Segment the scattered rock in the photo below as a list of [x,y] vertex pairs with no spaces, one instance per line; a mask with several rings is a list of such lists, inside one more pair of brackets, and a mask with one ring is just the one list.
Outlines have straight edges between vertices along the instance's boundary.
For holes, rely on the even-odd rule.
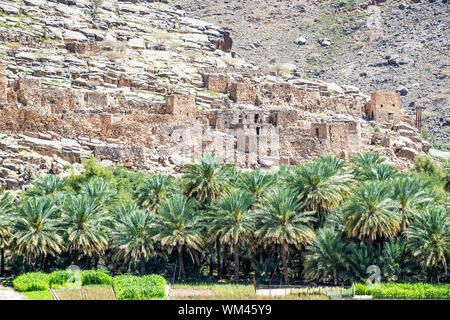
[[331,40],[327,38],[322,38],[324,39],[319,39],[319,43],[320,45],[325,47],[327,46],[331,46],[332,44]]
[[295,39],[294,43],[298,45],[305,45],[307,43],[307,39],[304,37],[297,37],[299,38]]
[[404,86],[398,86],[396,90],[396,92],[400,93],[401,96],[406,96],[408,93],[408,89]]

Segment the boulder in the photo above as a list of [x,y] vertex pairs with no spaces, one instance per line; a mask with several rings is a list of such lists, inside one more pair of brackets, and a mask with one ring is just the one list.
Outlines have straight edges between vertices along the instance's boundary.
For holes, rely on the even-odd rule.
[[295,39],[294,43],[298,45],[305,45],[307,43],[307,39],[304,37],[297,37],[299,38]]
[[411,148],[407,147],[403,147],[400,151],[396,152],[397,157],[404,158],[405,158],[411,161],[414,161],[415,158],[418,153],[417,151]]
[[322,46],[327,47],[325,46],[330,46],[332,44],[331,40],[327,38],[322,38],[324,39],[319,39],[319,44]]
[[408,89],[404,86],[399,86],[398,88],[397,86],[396,92],[400,93],[401,96],[406,96],[408,93]]
[[64,40],[69,41],[77,41],[84,42],[88,40],[86,36],[79,32],[68,30],[64,30],[63,32],[63,36]]
[[144,39],[140,38],[133,38],[128,41],[128,46],[135,49],[146,49],[146,45]]

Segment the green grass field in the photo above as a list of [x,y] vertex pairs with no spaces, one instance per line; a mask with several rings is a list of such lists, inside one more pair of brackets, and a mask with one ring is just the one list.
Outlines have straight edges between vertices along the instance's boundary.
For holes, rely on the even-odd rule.
[[46,291],[37,291],[27,292],[23,292],[23,296],[24,295],[31,300],[54,300],[52,295],[49,290],[44,290]]

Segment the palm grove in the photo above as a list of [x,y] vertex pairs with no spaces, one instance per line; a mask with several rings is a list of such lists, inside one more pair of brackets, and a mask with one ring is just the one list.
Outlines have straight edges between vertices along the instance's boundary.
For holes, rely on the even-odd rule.
[[150,175],[117,167],[103,168],[92,159],[84,163],[85,171],[81,174],[63,178],[51,175],[35,180],[33,188],[19,194],[7,192],[0,195],[0,272],[20,273],[25,271],[62,269],[72,264],[85,268],[107,268],[113,273],[159,273],[170,279],[197,281],[211,277],[238,280],[253,274],[262,282],[307,280],[334,284],[365,280],[367,267],[374,264],[380,266],[384,281],[410,282],[415,281],[446,281],[450,246],[448,198],[449,184],[449,164],[442,169],[429,158],[420,157],[412,170],[403,174],[374,154],[365,153],[354,156],[349,162],[328,155],[299,166],[283,166],[276,170],[265,172],[258,170],[241,172],[223,162],[213,154],[206,154],[184,168],[180,178],[158,174]]

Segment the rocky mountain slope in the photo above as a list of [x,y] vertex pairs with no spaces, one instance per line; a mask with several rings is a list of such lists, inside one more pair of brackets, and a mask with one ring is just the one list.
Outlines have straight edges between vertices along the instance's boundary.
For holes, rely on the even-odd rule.
[[366,92],[379,91],[397,91],[402,93],[402,104],[414,119],[416,105],[423,108],[423,127],[441,144],[448,144],[450,135],[449,92],[449,40],[450,12],[447,0],[307,0],[279,0],[275,1],[253,0],[170,0],[169,3],[177,5],[192,15],[214,23],[231,32],[233,40],[233,49],[237,55],[266,68],[275,61],[294,65],[302,77],[354,85]]
[[275,71],[270,73],[254,64],[234,55],[229,32],[213,24],[192,18],[183,10],[160,3],[112,1],[108,0],[95,12],[86,0],[38,0],[0,1],[0,185],[8,189],[27,189],[32,176],[51,173],[61,175],[80,170],[79,161],[94,156],[106,165],[117,163],[131,168],[177,175],[186,162],[205,152],[214,152],[238,168],[273,168],[283,164],[295,165],[323,155],[333,155],[345,158],[359,152],[376,152],[401,169],[409,168],[416,154],[429,151],[429,144],[421,139],[419,132],[401,110],[399,96],[383,93],[371,96],[354,86],[307,79],[297,72],[286,74]]

